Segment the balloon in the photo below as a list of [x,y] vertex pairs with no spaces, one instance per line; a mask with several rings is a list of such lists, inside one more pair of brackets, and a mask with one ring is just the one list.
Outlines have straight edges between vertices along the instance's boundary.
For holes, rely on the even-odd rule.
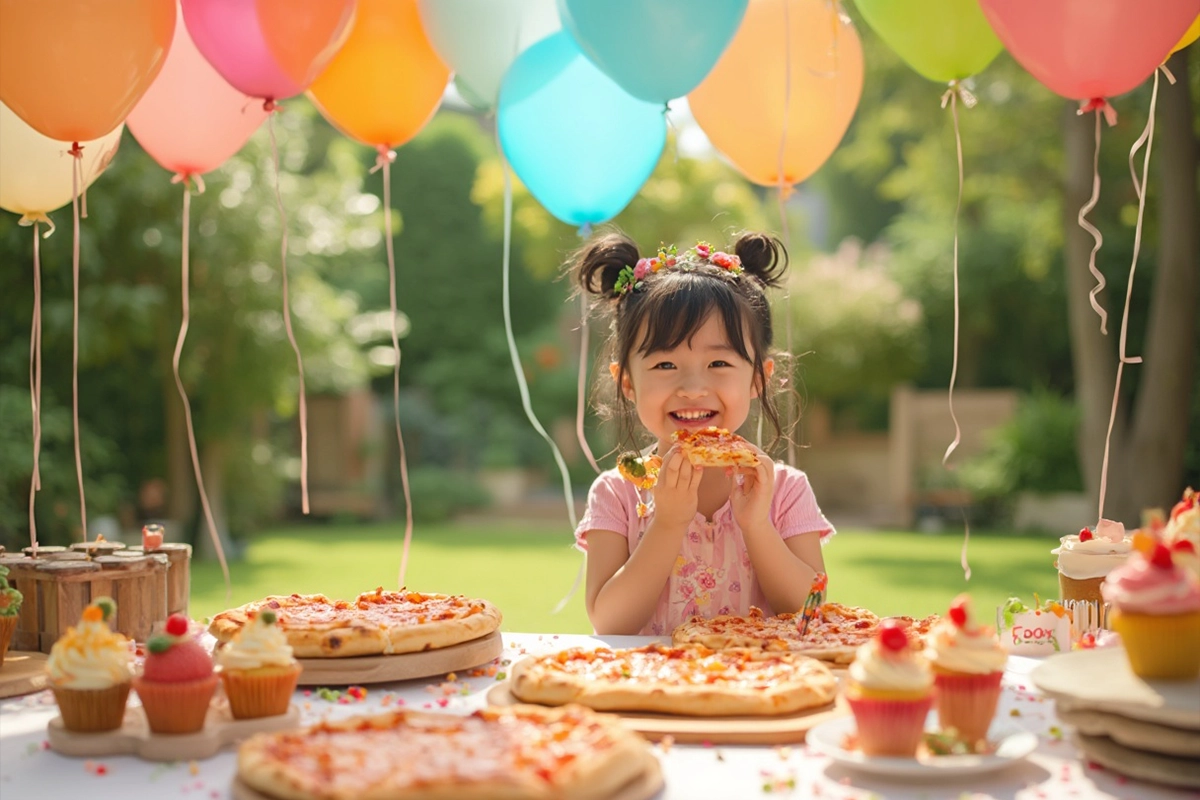
[[347,41],[312,87],[309,94],[324,115],[345,134],[368,144],[390,148],[407,143],[428,121],[437,109],[449,78],[449,70],[434,51],[421,26],[416,0],[359,0],[355,21]]
[[[45,136],[28,125],[7,106],[0,104],[0,208],[32,218],[38,218],[71,202],[74,195],[73,172],[76,160],[68,154],[69,144]],[[119,124],[116,128],[99,138],[80,142],[83,149],[82,163],[83,179],[81,191],[91,184],[104,170],[116,154],[124,127]]]
[[192,39],[207,61],[233,86],[248,96],[273,101],[295,96],[309,87],[340,47],[348,34],[354,11],[354,0],[182,0],[183,15]]
[[661,104],[686,94],[696,87],[711,70],[733,37],[746,12],[747,0],[557,0],[563,27],[569,31],[588,58],[627,92],[640,99]]
[[538,201],[557,218],[574,225],[602,222],[616,215],[628,204],[655,168],[666,142],[666,124],[663,106],[639,101],[626,93],[585,58],[569,35],[562,31],[539,42],[521,54],[508,70],[502,85],[496,118],[501,146],[514,171]]
[[1200,38],[1200,16],[1197,17],[1190,26],[1175,46],[1170,51],[1171,55],[1188,46]]
[[440,57],[455,73],[455,84],[468,102],[482,110],[494,108],[497,103],[502,79],[512,62],[533,43],[561,30],[555,0],[417,0],[423,26]]
[[979,0],[906,0],[902,4],[891,0],[856,0],[856,5],[866,21],[881,39],[918,73],[931,80],[946,83],[967,78],[981,72],[1002,51],[1002,46],[979,7]]
[[145,151],[166,169],[184,176],[201,174],[215,169],[241,148],[267,116],[260,104],[249,101],[245,95],[229,85],[201,55],[181,19],[177,22],[173,41],[163,69],[129,116],[126,124]]
[[[862,46],[852,23],[825,0],[751,0],[745,19],[731,43],[709,76],[687,97],[692,113],[714,146],[755,183],[773,186],[798,184],[816,171],[835,150],[852,118],[860,98],[863,79]],[[788,2],[786,27],[784,2]],[[790,31],[786,41],[781,32]]]
[[1013,57],[1042,84],[1063,97],[1081,100],[1110,98],[1132,90],[1155,71],[1200,11],[1200,0],[1156,0],[1151,12],[1143,0],[980,0],[981,6],[993,28]]
[[0,0],[0,100],[34,129],[51,138],[69,143],[98,139],[113,131],[126,117],[160,70],[171,42],[175,21],[174,0]]

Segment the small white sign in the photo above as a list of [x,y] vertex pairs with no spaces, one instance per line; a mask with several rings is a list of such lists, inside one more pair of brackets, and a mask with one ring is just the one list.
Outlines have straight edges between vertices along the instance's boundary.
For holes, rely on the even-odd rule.
[[1049,611],[1027,611],[1013,614],[1011,627],[1001,628],[1000,641],[1009,653],[1021,655],[1051,655],[1057,653],[1068,652],[1072,649],[1071,622],[1070,617],[1066,615],[1059,616]]

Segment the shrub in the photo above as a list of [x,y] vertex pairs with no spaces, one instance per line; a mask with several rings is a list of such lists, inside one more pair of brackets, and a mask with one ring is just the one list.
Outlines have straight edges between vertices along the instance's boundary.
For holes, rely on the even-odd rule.
[[[417,467],[409,473],[410,489],[412,497],[414,521],[423,523],[442,522],[457,514],[486,507],[490,499],[487,493],[474,477],[468,473],[439,467]],[[404,513],[404,502],[401,496],[396,503],[400,513]]]

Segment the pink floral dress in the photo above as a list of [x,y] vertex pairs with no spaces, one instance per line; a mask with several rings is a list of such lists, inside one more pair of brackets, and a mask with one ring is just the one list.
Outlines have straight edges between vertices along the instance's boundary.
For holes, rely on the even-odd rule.
[[[690,525],[674,567],[652,617],[640,633],[644,635],[666,635],[689,617],[748,613],[753,604],[768,614],[774,614],[756,579],[743,537],[728,500],[715,514],[711,522],[699,513]],[[613,531],[627,537],[630,554],[638,546],[654,515],[638,518],[638,504],[650,498],[612,469],[600,475],[590,489],[587,509],[575,532],[576,547],[587,552],[586,533],[593,530]],[[775,464],[775,490],[769,517],[782,539],[813,532],[825,542],[836,532],[820,510],[804,472],[785,465]]]

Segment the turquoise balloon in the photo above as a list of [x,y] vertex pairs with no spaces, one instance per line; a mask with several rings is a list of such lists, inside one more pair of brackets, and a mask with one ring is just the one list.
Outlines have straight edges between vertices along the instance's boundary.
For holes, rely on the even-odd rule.
[[512,63],[501,85],[497,115],[498,134],[503,151],[513,170],[537,200],[558,219],[577,226],[602,222],[615,216],[629,203],[654,170],[667,140],[664,107],[633,98],[590,62],[567,33],[559,32],[529,47]]
[[569,31],[585,54],[602,70],[627,92],[640,99],[661,103],[685,95],[701,83],[712,69],[737,30],[748,6],[748,0],[558,0],[559,15],[564,28]]

